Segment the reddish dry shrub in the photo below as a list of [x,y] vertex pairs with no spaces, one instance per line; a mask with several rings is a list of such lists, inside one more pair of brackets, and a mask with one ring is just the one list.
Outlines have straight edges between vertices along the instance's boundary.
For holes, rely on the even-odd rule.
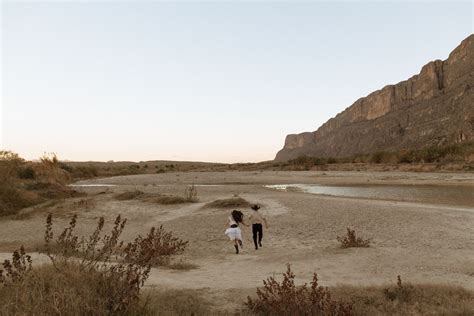
[[25,250],[22,245],[19,250],[15,250],[12,255],[12,260],[5,260],[2,265],[4,269],[0,269],[0,285],[7,286],[16,283],[21,282],[27,274],[31,271],[32,267],[32,261],[30,256],[26,254]]
[[109,234],[102,234],[105,222],[103,217],[99,218],[96,229],[88,238],[79,238],[74,231],[76,226],[77,216],[73,216],[69,224],[55,240],[52,228],[53,224],[51,214],[49,214],[46,221],[45,242],[46,255],[50,258],[55,268],[62,273],[69,273],[71,265],[83,273],[98,273],[104,282],[109,282],[112,286],[108,290],[108,310],[113,313],[126,311],[132,304],[138,302],[140,290],[149,275],[151,268],[151,263],[143,260],[127,264],[114,262],[115,256],[124,243],[119,240],[126,223],[126,219],[122,219],[120,215],[115,219],[113,228]]
[[348,316],[353,315],[351,304],[333,300],[327,287],[319,286],[318,281],[317,274],[315,273],[309,288],[306,283],[302,286],[297,287],[294,282],[295,276],[288,264],[286,273],[283,274],[283,280],[280,284],[273,276],[263,281],[264,285],[263,289],[257,289],[257,297],[255,300],[249,297],[246,304],[251,311],[258,314],[269,315],[333,315]]
[[[118,215],[110,232],[104,233],[105,219],[100,218],[93,233],[87,237],[79,237],[76,233],[77,215],[73,216],[69,223],[57,237],[54,235],[52,214],[48,214],[46,222],[44,253],[52,260],[52,266],[43,266],[32,270],[31,259],[22,248],[14,252],[12,261],[6,260],[0,270],[0,314],[30,314],[47,315],[56,314],[79,315],[119,315],[133,313],[140,305],[140,292],[149,276],[152,265],[167,259],[172,254],[182,252],[187,244],[161,227],[157,230],[153,228],[146,237],[139,236],[135,241],[126,245],[129,252],[125,252],[120,237],[127,221]],[[124,253],[128,256],[125,263]]]
[[371,241],[372,240],[368,239],[365,240],[360,237],[356,237],[355,230],[351,230],[350,228],[347,228],[347,235],[342,237],[338,236],[337,235],[337,240],[341,243],[341,247],[343,248],[360,247],[370,247],[370,243]]
[[173,236],[172,232],[166,232],[162,225],[157,229],[153,226],[144,238],[140,235],[132,242],[127,245],[124,249],[124,257],[125,261],[137,264],[142,264],[145,262],[154,265],[160,265],[167,264],[171,255],[179,254],[183,252],[188,244],[188,241],[184,241],[179,238]]
[[52,229],[53,223],[52,218],[52,214],[48,214],[46,222],[46,229],[44,238],[45,242],[44,252],[48,255],[54,264],[61,260],[65,265],[71,260],[81,258],[79,264],[82,270],[99,268],[109,262],[116,253],[119,253],[124,243],[119,239],[125,227],[127,220],[118,215],[115,219],[113,228],[109,234],[103,233],[103,229],[105,224],[105,219],[100,216],[96,228],[90,236],[86,238],[84,237],[80,238],[75,233],[77,215],[73,215],[69,224],[55,240]]

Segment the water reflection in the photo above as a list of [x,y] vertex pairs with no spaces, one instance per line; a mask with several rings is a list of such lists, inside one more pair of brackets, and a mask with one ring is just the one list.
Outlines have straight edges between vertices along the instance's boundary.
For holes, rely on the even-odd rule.
[[313,184],[287,184],[283,185],[270,185],[264,186],[273,189],[283,191],[296,191],[314,194],[335,196],[348,197],[354,197],[397,201],[418,202],[434,204],[443,204],[450,205],[474,207],[474,188],[471,186],[451,186],[405,185],[368,185],[346,186],[332,186]]

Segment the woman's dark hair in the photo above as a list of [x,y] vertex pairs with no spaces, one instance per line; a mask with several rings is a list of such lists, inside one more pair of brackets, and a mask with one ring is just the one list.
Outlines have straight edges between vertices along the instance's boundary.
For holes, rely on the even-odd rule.
[[242,223],[243,218],[243,214],[242,212],[237,210],[233,210],[231,214],[231,215],[235,222],[240,223]]

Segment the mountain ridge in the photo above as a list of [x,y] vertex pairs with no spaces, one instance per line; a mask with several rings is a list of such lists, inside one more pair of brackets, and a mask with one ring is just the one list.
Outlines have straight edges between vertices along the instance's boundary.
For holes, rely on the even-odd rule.
[[474,84],[474,37],[472,33],[454,49],[446,60],[434,60],[423,66],[420,73],[396,84],[388,85],[361,98],[322,125],[316,131],[291,134],[286,137],[284,148],[277,153],[275,161],[283,161],[303,156],[332,157],[346,157],[359,154],[366,154],[383,150],[387,151],[418,148],[422,146],[450,144],[474,140],[474,94],[472,88]]

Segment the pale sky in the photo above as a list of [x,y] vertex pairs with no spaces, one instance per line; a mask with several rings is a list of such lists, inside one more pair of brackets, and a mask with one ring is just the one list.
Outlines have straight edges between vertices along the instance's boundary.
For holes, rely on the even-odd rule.
[[1,8],[1,125],[0,148],[12,150],[29,159],[37,158],[44,152],[56,152],[62,160],[182,160],[228,162],[247,162],[271,160],[282,147],[287,134],[314,130],[358,99],[383,86],[407,79],[418,72],[430,60],[447,58],[449,52],[473,31],[473,2],[382,2],[250,1],[200,2],[110,1],[3,1]]

